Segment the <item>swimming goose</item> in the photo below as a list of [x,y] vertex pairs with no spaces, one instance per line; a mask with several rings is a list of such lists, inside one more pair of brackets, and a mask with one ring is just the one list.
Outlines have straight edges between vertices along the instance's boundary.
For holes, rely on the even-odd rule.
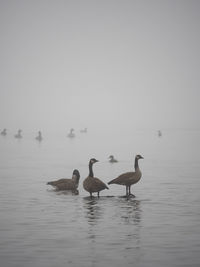
[[131,195],[133,196],[135,196],[131,194],[131,185],[137,183],[140,179],[142,175],[142,174],[139,168],[138,161],[139,159],[143,159],[144,158],[140,155],[136,155],[135,159],[135,163],[134,168],[135,166],[135,172],[127,172],[122,174],[116,178],[107,183],[110,184],[117,184],[126,186],[126,195],[127,197]]
[[40,142],[41,140],[42,142],[43,137],[42,139],[42,135],[41,131],[38,131],[38,135],[35,139]]
[[109,162],[111,163],[115,163],[119,161],[115,159],[113,155],[110,155],[109,158],[110,159]]
[[80,174],[78,170],[76,168],[73,172],[72,177],[71,179],[67,179],[65,178],[54,181],[48,182],[47,185],[51,185],[57,189],[55,190],[70,190],[74,193],[77,193],[77,189],[79,184]]
[[104,183],[99,179],[95,177],[94,178],[93,169],[93,164],[99,161],[94,158],[91,158],[89,162],[89,174],[87,178],[83,181],[83,187],[86,191],[90,193],[90,197],[92,198],[92,193],[97,192],[98,198],[99,196],[99,192],[105,189],[109,189],[106,185],[105,183]]
[[74,129],[72,128],[71,127],[70,132],[67,136],[70,138],[74,138],[75,136],[74,132],[73,134]]
[[1,133],[2,137],[3,136],[7,135],[7,129],[3,129],[3,131]]
[[18,139],[22,138],[21,132],[23,131],[20,129],[19,129],[17,134],[13,136],[16,138],[20,138]]
[[162,135],[162,134],[161,130],[158,130],[158,137],[161,137]]

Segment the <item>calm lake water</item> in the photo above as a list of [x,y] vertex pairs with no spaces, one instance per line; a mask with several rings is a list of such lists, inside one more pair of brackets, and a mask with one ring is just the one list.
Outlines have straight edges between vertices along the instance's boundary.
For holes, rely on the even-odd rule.
[[[67,133],[59,133],[55,134],[43,133],[44,139],[40,144],[34,139],[34,134],[23,132],[23,140],[16,140],[11,132],[5,137],[0,136],[0,240],[0,257],[1,267],[69,267],[100,267],[104,266],[123,267],[132,266],[136,267],[185,266],[191,267],[200,266],[200,131],[188,130],[169,130],[163,131],[163,136],[159,138],[156,131],[136,131],[125,133],[99,133],[91,130],[86,134],[76,133],[76,137],[72,140],[66,137]],[[125,188],[118,185],[110,185],[108,190],[101,192],[99,199],[95,198],[91,200],[83,189],[82,184],[83,179],[88,175],[88,162],[90,158],[94,157],[100,161],[94,165],[94,174],[106,183],[120,174],[133,169],[135,154],[140,154],[145,158],[139,162],[143,176],[139,183],[131,188],[136,197],[128,200],[124,198]],[[71,178],[72,171],[76,168],[80,171],[81,176],[79,188],[79,195],[61,192],[55,192],[51,187],[46,185],[48,181],[64,177]],[[115,164],[108,163],[108,157],[111,153],[120,161]]]

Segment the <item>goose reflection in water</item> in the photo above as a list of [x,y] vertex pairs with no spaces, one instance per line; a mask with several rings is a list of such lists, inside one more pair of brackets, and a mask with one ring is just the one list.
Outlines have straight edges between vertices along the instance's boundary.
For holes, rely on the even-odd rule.
[[83,205],[84,209],[85,217],[88,224],[87,236],[88,242],[88,249],[87,253],[89,258],[89,266],[94,267],[98,266],[99,262],[102,261],[99,257],[98,255],[101,250],[103,251],[103,249],[99,243],[99,239],[103,238],[102,237],[102,227],[104,214],[101,206],[98,200],[94,199],[89,198],[91,197],[85,197],[83,201]]
[[128,201],[126,206],[123,201],[123,203],[121,203],[119,213],[120,211],[121,220],[123,221],[125,228],[126,226],[125,239],[126,239],[125,246],[126,253],[130,253],[128,251],[132,250],[135,255],[135,257],[140,257],[140,252],[138,256],[137,252],[138,253],[135,249],[139,249],[140,247],[140,242],[141,236],[140,238],[141,220],[141,204],[139,200],[135,200]]
[[141,216],[140,201],[135,199],[130,201],[129,201],[124,204],[124,202],[121,203],[120,207],[121,209],[119,210],[120,214],[121,217],[125,224],[139,225],[141,220]]
[[102,209],[99,204],[97,200],[93,199],[92,200],[89,198],[85,198],[84,206],[85,210],[85,216],[87,219],[89,225],[93,225],[97,224],[98,220],[102,217],[103,214]]
[[141,247],[141,217],[142,213],[140,200],[134,199],[129,199],[118,197],[102,197],[101,200],[95,199],[85,198],[83,203],[84,213],[87,223],[87,233],[86,233],[88,241],[88,254],[90,258],[91,266],[100,266],[107,266],[110,262],[110,266],[118,266],[119,263],[123,263],[123,259],[126,259],[128,262],[133,263],[139,262],[142,256]]
[[111,219],[112,224],[121,224],[122,222],[126,225],[136,225],[134,226],[140,225],[141,219],[141,213],[140,200],[132,199],[131,199],[127,201],[125,198],[113,197],[107,198],[109,197],[104,197],[103,201],[99,202],[98,200],[94,199],[91,200],[88,196],[88,198],[85,198],[84,204],[85,212],[86,217],[89,224],[96,224],[99,220],[105,223],[104,219],[105,220],[103,211],[103,207],[106,209],[111,209],[109,213],[111,217],[109,220]]

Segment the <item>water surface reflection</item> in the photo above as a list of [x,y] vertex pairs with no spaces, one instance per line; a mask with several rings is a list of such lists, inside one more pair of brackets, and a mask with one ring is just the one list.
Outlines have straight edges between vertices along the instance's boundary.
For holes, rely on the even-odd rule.
[[100,219],[103,214],[102,208],[98,200],[94,199],[91,199],[88,197],[84,198],[85,218],[86,216],[89,225],[93,225],[97,224],[98,220]]
[[100,199],[94,199],[84,198],[83,203],[84,211],[84,215],[87,222],[88,255],[89,254],[92,266],[102,266],[108,264],[111,266],[120,266],[120,264],[124,264],[124,261],[127,261],[127,266],[139,261],[141,253],[140,250],[140,242],[141,236],[140,232],[141,226],[141,201],[134,199],[128,200],[118,197],[103,197]]
[[121,216],[122,220],[123,220],[124,224],[139,225],[141,221],[141,204],[140,200],[133,199],[131,200],[125,201],[121,201],[118,209],[116,210],[119,212],[118,216]]

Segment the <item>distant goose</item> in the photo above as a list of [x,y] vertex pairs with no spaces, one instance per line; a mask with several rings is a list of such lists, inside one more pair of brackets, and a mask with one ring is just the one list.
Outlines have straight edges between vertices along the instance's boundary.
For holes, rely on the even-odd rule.
[[139,168],[138,161],[139,159],[143,159],[144,158],[140,155],[136,155],[135,159],[135,163],[134,168],[135,166],[135,172],[127,172],[122,174],[116,178],[110,181],[108,184],[117,184],[126,186],[126,195],[127,197],[131,195],[131,186],[139,181],[142,175],[142,174]]
[[109,158],[109,162],[112,163],[117,163],[118,161],[119,160],[115,159],[113,155],[110,155]]
[[80,132],[83,133],[87,133],[87,128],[83,128],[85,129],[81,129]]
[[3,129],[3,131],[1,133],[2,136],[6,136],[7,134],[7,129]]
[[43,137],[42,139],[42,135],[41,131],[38,131],[38,135],[35,139],[40,142],[41,140],[42,142]]
[[94,158],[91,158],[89,162],[89,174],[87,178],[83,181],[83,186],[86,191],[90,193],[90,197],[92,198],[92,193],[97,192],[98,198],[99,196],[99,192],[105,189],[110,189],[105,185],[107,184],[103,183],[100,179],[94,177],[93,170],[93,164],[99,161]]
[[73,134],[74,130],[72,127],[70,130],[70,132],[67,136],[70,138],[74,138],[75,136],[74,132]]
[[158,137],[161,137],[162,135],[162,133],[159,129],[158,131]]
[[73,192],[73,193],[77,193],[78,191],[77,189],[79,184],[80,174],[78,170],[76,168],[73,172],[72,177],[71,179],[67,179],[65,178],[54,181],[48,182],[47,185],[51,185],[57,189],[55,190],[69,190]]
[[23,131],[20,129],[19,129],[17,134],[15,135],[14,136],[14,137],[19,139],[22,138],[21,132]]

